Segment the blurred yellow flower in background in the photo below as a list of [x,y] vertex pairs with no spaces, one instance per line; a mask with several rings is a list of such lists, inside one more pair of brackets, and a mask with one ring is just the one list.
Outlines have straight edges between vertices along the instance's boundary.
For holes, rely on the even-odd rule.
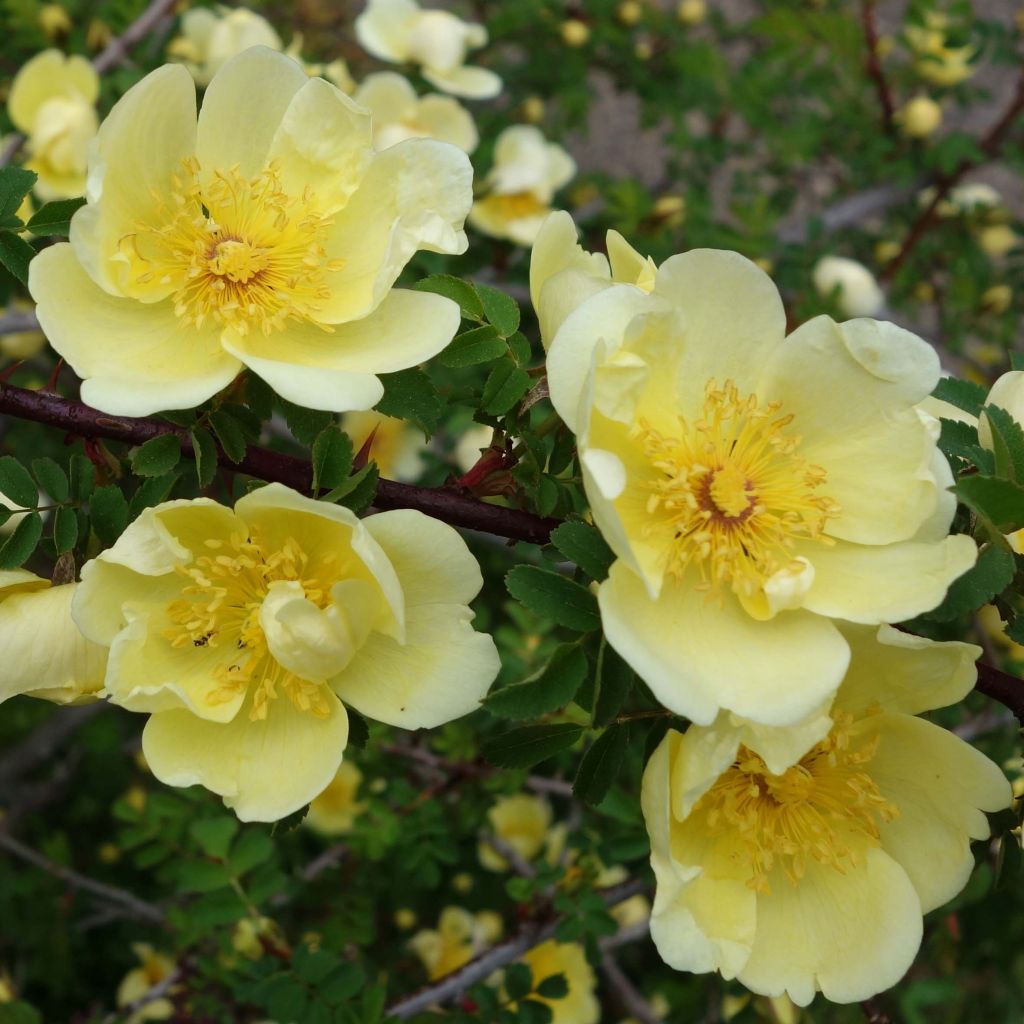
[[33,189],[42,200],[50,200],[80,196],[85,191],[88,153],[99,124],[94,105],[99,93],[99,77],[88,61],[80,56],[66,56],[56,50],[46,50],[31,59],[19,70],[12,83],[7,105],[8,113],[16,128],[27,137],[26,147],[28,158],[24,165],[39,176]]
[[344,834],[351,830],[356,818],[365,810],[366,804],[357,800],[358,791],[362,780],[362,772],[350,760],[343,760],[332,781],[311,802],[303,823],[324,835],[332,836]]
[[422,453],[426,451],[428,446],[422,431],[405,421],[370,410],[344,413],[341,422],[342,427],[352,439],[355,452],[359,452],[371,441],[368,457],[376,462],[382,477],[405,482],[415,482],[423,471]]
[[[529,794],[516,794],[499,798],[487,813],[487,829],[502,842],[510,847],[525,861],[533,860],[545,848],[552,822],[552,812],[549,804],[540,797]],[[478,855],[481,865],[489,871],[502,872],[510,870],[509,862],[485,839],[478,844]]]
[[368,0],[366,8],[355,21],[356,35],[361,45],[374,57],[396,63],[413,63],[419,66],[423,76],[430,84],[444,92],[468,98],[485,99],[495,97],[502,88],[501,79],[491,70],[465,65],[467,52],[485,45],[488,39],[487,29],[480,24],[466,22],[445,10],[424,10],[413,0]]
[[474,203],[469,218],[469,223],[478,230],[497,238],[503,238],[528,247],[534,243],[549,213],[555,193],[572,179],[576,172],[576,164],[563,147],[546,139],[539,129],[531,125],[513,125],[500,133],[495,143],[493,167],[483,181],[484,195]]
[[458,969],[500,938],[503,928],[500,916],[490,911],[484,911],[474,914],[460,907],[450,906],[442,909],[436,929],[425,929],[418,932],[407,942],[409,946],[422,962],[430,980],[435,980]]

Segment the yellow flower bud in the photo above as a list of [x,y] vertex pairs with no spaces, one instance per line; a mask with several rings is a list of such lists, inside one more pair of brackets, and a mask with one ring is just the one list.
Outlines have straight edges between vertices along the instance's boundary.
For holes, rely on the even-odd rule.
[[123,798],[129,806],[138,813],[142,813],[145,808],[147,800],[147,795],[144,789],[139,786],[131,786],[125,793]]
[[933,300],[935,295],[934,287],[930,282],[922,281],[916,284],[912,291],[913,297],[920,302],[929,302]]
[[590,38],[590,30],[588,25],[578,19],[572,18],[563,22],[560,31],[563,42],[568,46],[575,48],[584,46]]
[[676,8],[676,17],[682,24],[690,26],[700,24],[705,20],[707,13],[706,0],[680,0]]
[[754,264],[766,273],[771,274],[774,270],[774,264],[772,260],[766,257],[758,257],[753,260]]
[[984,227],[980,230],[977,237],[978,242],[983,251],[991,257],[996,258],[1002,257],[1017,244],[1017,235],[1011,226],[1004,224],[995,224]]
[[16,997],[16,991],[9,975],[5,971],[0,973],[0,1004],[12,1002]]
[[684,197],[675,195],[663,195],[656,200],[652,209],[652,217],[669,227],[676,227],[684,223],[686,211],[686,201]]
[[879,36],[876,42],[875,51],[879,58],[883,58],[889,55],[893,50],[895,45],[895,41],[892,36],[887,34]]
[[983,308],[993,313],[1000,314],[1006,311],[1011,305],[1013,298],[1013,291],[1008,285],[999,284],[988,287],[981,297],[981,303]]
[[48,39],[53,40],[69,31],[72,26],[72,22],[66,10],[61,4],[53,3],[46,3],[39,8],[37,19],[39,26]]
[[653,44],[647,39],[637,41],[634,46],[634,54],[639,60],[646,61],[650,59],[653,55],[654,51]]
[[643,5],[637,0],[623,0],[617,9],[616,15],[619,21],[623,24],[629,26],[635,25],[642,19],[644,11]]
[[878,242],[874,248],[874,255],[876,260],[879,265],[884,266],[897,256],[901,249],[900,243],[890,239],[886,239]]
[[536,95],[531,95],[524,100],[521,109],[522,118],[529,123],[534,124],[538,123],[543,119],[546,110],[546,106],[543,99]]
[[87,30],[86,41],[87,46],[93,50],[101,50],[109,43],[112,37],[112,32],[109,26],[104,22],[98,18],[93,18],[90,22]]
[[455,875],[452,880],[452,886],[459,894],[464,895],[468,893],[473,889],[475,882],[473,876],[466,872],[462,872]]
[[97,851],[97,855],[100,861],[105,864],[113,864],[119,861],[121,857],[121,852],[118,846],[111,842],[107,842],[100,845]]
[[414,911],[408,908],[401,908],[395,912],[394,917],[395,926],[402,930],[409,930],[416,926],[418,919]]
[[896,118],[904,134],[911,138],[926,138],[935,132],[941,125],[943,116],[941,106],[929,97],[924,95],[918,95],[907,102],[896,114]]

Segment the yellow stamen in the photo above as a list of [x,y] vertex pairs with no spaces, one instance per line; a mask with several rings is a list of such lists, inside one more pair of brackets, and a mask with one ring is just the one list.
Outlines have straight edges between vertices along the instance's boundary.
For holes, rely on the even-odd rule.
[[812,493],[827,480],[825,470],[796,455],[801,438],[785,432],[794,417],[780,414],[780,403],[761,405],[755,395],[742,396],[730,380],[720,389],[713,379],[706,385],[704,406],[699,418],[691,422],[679,416],[678,430],[669,435],[657,431],[642,417],[633,432],[654,473],[644,486],[647,491],[645,535],[663,540],[667,573],[679,579],[692,564],[700,573],[702,589],[716,590],[727,586],[739,595],[752,596],[759,592],[768,578],[793,564],[796,541],[804,537],[831,544],[823,532],[827,521],[840,512],[832,499]]
[[879,822],[890,822],[899,816],[899,808],[884,798],[866,768],[877,752],[879,736],[855,748],[851,742],[852,715],[838,714],[831,733],[782,775],[773,775],[758,755],[741,746],[736,760],[694,808],[693,816],[702,816],[710,836],[725,839],[725,848],[749,870],[748,886],[758,892],[770,893],[769,877],[777,866],[793,885],[804,876],[809,859],[828,866],[841,873],[858,865],[861,851],[880,844]]
[[191,157],[183,161],[183,173],[172,175],[170,194],[153,193],[156,216],[120,239],[118,258],[130,264],[132,283],[146,285],[154,281],[172,285],[175,312],[184,324],[199,327],[211,320],[245,335],[254,329],[268,335],[294,320],[316,323],[327,332],[333,328],[318,322],[317,313],[330,297],[329,275],[343,267],[343,261],[328,259],[324,244],[333,219],[320,213],[311,189],[297,196],[285,192],[277,165],[273,164],[252,179],[243,178],[237,167],[201,175],[198,161]]
[[[325,718],[330,712],[322,684],[300,679],[280,666],[271,655],[260,622],[260,609],[272,583],[290,580],[301,584],[306,599],[323,609],[329,604],[331,583],[311,574],[308,557],[295,540],[288,537],[277,551],[268,551],[254,532],[248,535],[234,534],[227,543],[207,540],[206,545],[214,554],[200,556],[176,570],[191,581],[165,611],[173,626],[163,632],[174,647],[219,648],[223,657],[213,673],[218,686],[205,696],[211,705],[232,701],[252,686],[251,720],[266,718],[268,702],[284,693],[296,708]],[[341,576],[344,569],[331,554],[321,560],[317,573],[329,572],[332,580]]]

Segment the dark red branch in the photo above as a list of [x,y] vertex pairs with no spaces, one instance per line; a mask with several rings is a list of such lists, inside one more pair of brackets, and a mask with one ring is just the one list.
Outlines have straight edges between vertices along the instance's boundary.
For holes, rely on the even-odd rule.
[[931,200],[914,221],[899,251],[881,272],[880,279],[884,281],[890,280],[898,269],[904,264],[914,249],[936,220],[940,206],[966,173],[987,160],[996,157],[1015,123],[1024,110],[1024,70],[1022,70],[1014,95],[1008,107],[979,144],[983,158],[978,160],[964,159],[948,174],[940,176],[933,184],[934,194]]
[[894,101],[880,61],[878,35],[875,23],[875,0],[861,0],[861,18],[867,51],[866,70],[875,87],[882,113],[882,126],[885,134],[892,134],[894,129]]
[[975,689],[1002,704],[1012,712],[1020,724],[1024,728],[1024,680],[1018,678],[984,663],[977,663],[978,676]]
[[[488,504],[451,489],[421,487],[381,479],[373,504],[379,510],[412,508],[457,527],[482,531],[510,539],[544,544],[558,521],[540,517],[524,511]],[[46,392],[28,390],[0,382],[0,412],[58,427],[75,436],[90,439],[100,438],[138,445],[159,436],[170,434],[179,437],[182,454],[190,459],[194,454],[187,430],[158,420],[111,416],[79,402]],[[218,462],[226,469],[247,474],[262,480],[279,482],[305,494],[311,493],[312,475],[311,464],[304,459],[252,445],[239,463],[232,462],[218,447]]]

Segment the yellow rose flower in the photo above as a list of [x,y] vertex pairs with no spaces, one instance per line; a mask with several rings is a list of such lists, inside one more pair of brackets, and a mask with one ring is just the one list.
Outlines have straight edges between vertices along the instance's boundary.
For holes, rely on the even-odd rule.
[[384,392],[376,374],[414,366],[444,348],[459,326],[458,305],[439,296],[391,287],[415,250],[461,253],[466,245],[462,224],[471,202],[471,168],[465,155],[450,145],[418,138],[375,154],[369,114],[324,79],[310,79],[295,61],[263,47],[253,47],[225,64],[208,87],[196,124],[194,85],[185,68],[169,64],[149,74],[119,100],[101,127],[92,156],[88,202],[72,218],[70,242],[48,247],[31,262],[29,280],[40,321],[53,346],[83,379],[82,396],[92,406],[114,414],[146,415],[162,409],[194,407],[225,387],[244,366],[261,376],[283,397],[309,407],[338,411],[371,408]]
[[[516,794],[499,798],[487,813],[487,827],[488,831],[509,846],[525,861],[533,860],[544,848],[552,820],[552,813],[549,803],[539,797],[528,794]],[[491,844],[484,840],[478,844],[478,855],[481,865],[489,871],[502,872],[509,870],[508,861],[495,850]]]
[[552,1013],[551,1024],[598,1024],[601,1016],[600,1005],[595,995],[596,979],[582,946],[576,943],[561,943],[554,940],[549,940],[528,951],[522,958],[522,962],[530,966],[533,985],[535,989],[547,978],[559,974],[564,975],[568,988],[566,996],[559,999],[550,999],[534,994],[530,998],[547,1004]]
[[356,452],[360,452],[372,436],[369,457],[377,463],[380,473],[384,478],[408,482],[413,482],[419,478],[424,467],[421,456],[428,446],[422,432],[407,422],[372,410],[344,413],[341,425],[351,438]]
[[413,63],[419,66],[423,76],[430,84],[446,93],[472,99],[490,99],[500,92],[503,81],[493,72],[483,68],[465,66],[467,51],[484,46],[489,38],[484,25],[468,23],[444,10],[422,10],[414,0],[369,0],[366,9],[355,21],[356,36],[361,45],[373,56],[394,63]]
[[479,138],[472,116],[458,101],[448,96],[433,94],[420,97],[406,78],[394,72],[380,72],[366,77],[354,94],[354,100],[370,111],[373,119],[373,135],[375,148],[382,150],[410,138],[430,138],[451,144],[468,154],[476,148]]
[[196,83],[201,86],[208,85],[216,72],[232,58],[253,46],[264,46],[279,52],[283,47],[282,40],[271,24],[262,16],[245,8],[220,8],[216,11],[201,7],[187,10],[181,18],[182,35],[168,43],[168,54],[183,61]]
[[352,762],[346,760],[341,763],[334,778],[322,792],[311,801],[304,823],[323,835],[341,835],[351,831],[354,821],[368,805],[357,800],[358,790],[363,778],[362,773]]
[[716,970],[762,995],[787,995],[800,1007],[809,1004],[818,990],[835,1003],[855,1002],[894,985],[912,964],[922,937],[922,914],[942,905],[962,890],[975,866],[969,841],[989,836],[985,814],[1009,806],[1011,788],[997,766],[961,739],[916,715],[961,700],[973,685],[978,648],[958,642],[938,643],[895,630],[843,624],[841,628],[853,651],[850,668],[831,704],[797,729],[752,728],[724,713],[710,726],[692,726],[684,735],[671,730],[652,756],[642,779],[642,807],[651,840],[651,860],[657,883],[650,933],[663,959],[674,968],[698,973]]
[[57,50],[47,50],[30,59],[19,71],[13,80],[7,106],[9,116],[17,129],[27,137],[26,147],[28,156],[25,166],[39,175],[33,190],[45,201],[79,196],[85,191],[88,152],[99,125],[94,107],[99,91],[99,77],[86,58],[78,56],[66,57]]
[[387,512],[360,520],[347,509],[307,498],[274,483],[239,499],[233,511],[208,499],[170,501],[143,512],[111,547],[85,566],[73,606],[74,619],[87,637],[110,648],[106,685],[114,703],[151,715],[143,733],[143,750],[152,774],[170,786],[202,785],[221,796],[242,820],[272,821],[292,813],[324,791],[336,774],[348,736],[348,720],[342,700],[373,719],[404,728],[430,728],[473,711],[500,667],[492,638],[473,631],[468,603],[482,587],[479,567],[459,535],[448,526],[412,510]]
[[533,245],[549,213],[555,192],[569,182],[576,173],[576,164],[568,153],[558,144],[548,142],[537,127],[530,125],[514,125],[502,131],[495,142],[493,167],[484,181],[485,195],[474,203],[468,219],[473,227],[492,237],[505,238],[527,247]]
[[923,24],[911,24],[906,26],[905,32],[908,44],[915,55],[914,70],[922,78],[937,86],[952,87],[969,78],[975,72],[971,62],[977,53],[973,46],[951,47],[947,45],[948,31],[952,26],[949,18],[945,13],[937,11],[926,11]]
[[737,253],[697,249],[664,262],[650,295],[631,285],[613,285],[585,301],[564,320],[547,354],[548,381],[554,407],[577,436],[585,487],[595,521],[618,557],[598,594],[605,635],[668,709],[706,725],[722,707],[769,725],[792,724],[831,696],[844,674],[850,650],[831,618],[874,624],[901,620],[936,607],[952,582],[976,561],[976,546],[968,535],[946,537],[955,509],[950,468],[935,445],[939,424],[913,407],[935,388],[939,360],[927,343],[891,324],[862,319],[839,324],[821,315],[786,337],[783,304],[770,278]]
[[[141,965],[127,973],[119,985],[116,998],[118,1007],[123,1008],[142,1001],[153,988],[162,983],[174,973],[177,967],[171,958],[155,951],[151,945],[144,943],[132,943],[132,949]],[[174,1005],[170,999],[162,996],[146,1002],[128,1018],[129,1024],[140,1024],[144,1021],[168,1019],[174,1015]]]
[[812,273],[812,279],[816,290],[822,298],[830,298],[837,289],[836,302],[843,315],[853,318],[874,316],[884,307],[885,297],[875,278],[867,267],[857,261],[845,257],[825,256],[817,262]]
[[576,226],[571,216],[565,211],[557,211],[550,214],[544,222],[534,242],[530,266],[530,292],[532,304],[538,316],[542,343],[547,350],[566,316],[588,297],[617,283],[632,284],[649,293],[654,287],[657,269],[651,257],[643,258],[618,231],[609,230],[606,235],[607,254],[586,252],[578,243]]
[[62,705],[87,703],[98,698],[103,688],[107,652],[103,647],[90,642],[82,635],[71,616],[71,604],[78,585],[73,583],[56,586],[26,570],[0,571],[0,650],[4,651],[5,667],[0,679],[0,703],[14,696],[23,694]]
[[407,942],[409,946],[422,962],[430,980],[435,980],[459,969],[499,938],[502,930],[500,918],[492,912],[484,911],[475,915],[460,907],[450,906],[443,909],[439,917],[437,929],[425,929],[418,932]]
[[941,126],[943,115],[941,106],[927,95],[919,95],[912,98],[897,111],[895,117],[905,135],[911,138],[925,138],[931,135]]

